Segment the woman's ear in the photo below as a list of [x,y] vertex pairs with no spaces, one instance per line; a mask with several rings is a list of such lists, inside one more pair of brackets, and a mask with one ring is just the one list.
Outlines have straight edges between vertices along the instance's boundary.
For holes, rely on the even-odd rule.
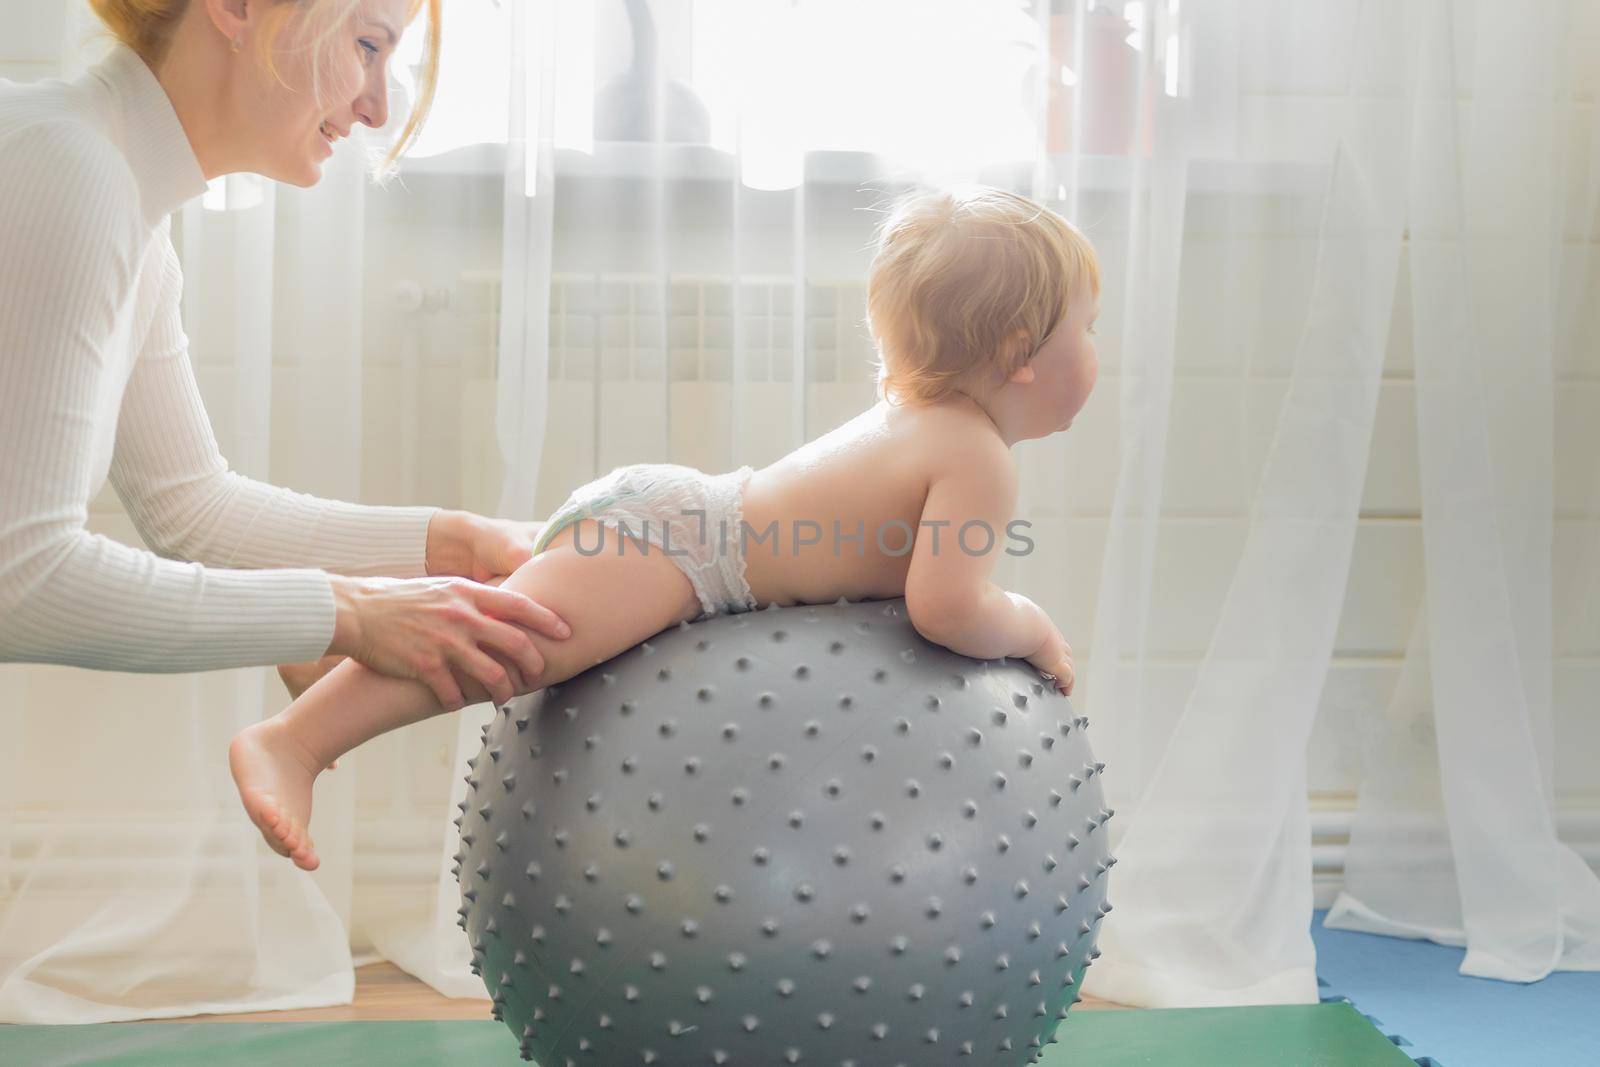
[[245,32],[247,23],[252,14],[249,8],[259,6],[244,0],[204,0],[207,16],[226,41],[231,42],[242,37]]

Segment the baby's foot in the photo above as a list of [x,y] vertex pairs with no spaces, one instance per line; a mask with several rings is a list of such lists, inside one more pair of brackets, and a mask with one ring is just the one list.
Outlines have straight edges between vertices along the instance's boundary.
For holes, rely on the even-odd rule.
[[312,786],[317,772],[315,763],[281,723],[270,719],[247,727],[234,737],[229,750],[229,764],[245,809],[271,848],[307,871],[316,869],[320,862],[307,829],[312,807]]

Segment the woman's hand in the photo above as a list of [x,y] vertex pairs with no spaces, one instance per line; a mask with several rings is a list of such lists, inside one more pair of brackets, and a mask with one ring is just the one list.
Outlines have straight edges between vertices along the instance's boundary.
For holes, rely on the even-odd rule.
[[1039,650],[1027,657],[1027,661],[1054,683],[1061,693],[1070,696],[1074,685],[1075,673],[1071,650],[1060,630],[1051,622],[1049,636]]
[[335,636],[326,654],[349,656],[383,675],[420,681],[429,686],[445,710],[457,710],[467,704],[456,675],[475,681],[499,704],[531,689],[546,664],[528,634],[536,633],[560,640],[570,636],[570,627],[551,610],[518,593],[456,577],[432,577],[406,580],[336,576],[332,580],[337,612]]
[[464,511],[440,511],[433,516],[428,526],[425,555],[426,573],[431,576],[454,576],[497,585],[531,557],[532,546],[545,524],[541,522],[522,522],[489,518]]

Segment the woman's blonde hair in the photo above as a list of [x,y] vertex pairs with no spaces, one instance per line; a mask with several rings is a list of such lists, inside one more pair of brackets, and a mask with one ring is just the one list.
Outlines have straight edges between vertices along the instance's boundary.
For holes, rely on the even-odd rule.
[[1097,296],[1100,284],[1097,257],[1090,242],[1066,220],[1026,197],[996,188],[972,188],[913,193],[896,203],[879,227],[876,252],[870,268],[867,291],[868,324],[876,346],[879,396],[926,403],[958,392],[985,395],[1022,367],[1065,316],[1071,299],[1082,282]]
[[[173,33],[191,0],[89,0],[90,6],[110,32],[154,67],[165,55]],[[303,10],[303,46],[320,51],[344,28],[362,0],[275,0],[264,30],[255,43],[261,59],[268,71],[283,84],[273,59],[272,47],[293,9]],[[417,97],[404,128],[379,167],[383,176],[392,172],[395,162],[414,144],[431,108],[437,89],[442,31],[442,0],[410,0],[406,19],[407,25],[426,7],[428,17]],[[313,94],[319,92],[322,63],[313,64]]]

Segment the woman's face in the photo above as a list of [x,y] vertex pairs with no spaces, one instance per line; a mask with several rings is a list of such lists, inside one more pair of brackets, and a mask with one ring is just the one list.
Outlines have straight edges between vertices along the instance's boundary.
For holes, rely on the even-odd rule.
[[377,129],[388,121],[388,64],[405,26],[409,0],[362,0],[346,24],[318,49],[305,45],[300,13],[291,14],[274,44],[274,60],[283,83],[261,64],[255,72],[258,107],[253,108],[257,154],[256,171],[267,177],[306,188],[320,181],[323,164],[358,122]]

